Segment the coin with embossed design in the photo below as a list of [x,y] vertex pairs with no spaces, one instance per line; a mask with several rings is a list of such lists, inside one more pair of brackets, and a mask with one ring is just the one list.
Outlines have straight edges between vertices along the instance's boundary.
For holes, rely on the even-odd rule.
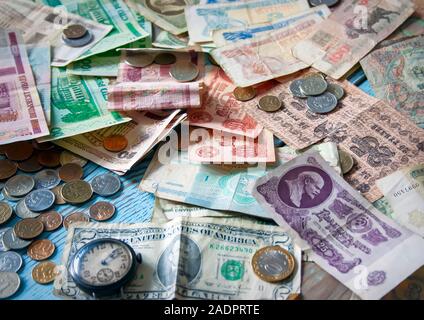
[[16,223],[13,229],[16,235],[20,238],[24,240],[28,240],[33,239],[40,235],[43,231],[44,230],[44,226],[41,221],[35,218],[29,218],[27,219],[23,219]]
[[248,87],[236,87],[233,92],[234,97],[238,100],[241,101],[248,101],[252,99],[256,96],[256,91],[254,87],[250,86]]
[[18,272],[22,266],[23,262],[21,255],[15,252],[11,251],[7,252],[0,252],[0,272]]
[[58,152],[50,150],[45,150],[47,151],[42,151],[37,155],[37,159],[40,164],[44,166],[49,168],[53,168],[59,166],[60,164],[60,155]]
[[73,24],[66,26],[63,30],[63,34],[66,38],[71,39],[78,39],[84,36],[87,32],[87,31],[86,27],[80,24]]
[[46,239],[35,240],[28,248],[27,251],[28,256],[34,260],[38,261],[45,260],[52,256],[55,250],[55,245],[50,240]]
[[34,281],[40,284],[47,284],[53,282],[57,274],[56,265],[51,261],[45,261],[38,264],[33,268],[32,273],[32,277]]
[[33,152],[33,148],[32,144],[26,141],[21,141],[23,142],[16,142],[5,146],[5,153],[6,157],[10,160],[17,161],[22,161],[27,159],[30,158]]
[[37,155],[32,155],[30,158],[17,164],[18,167],[21,171],[29,173],[36,172],[42,169],[42,167],[39,163],[37,159]]
[[300,91],[305,95],[308,96],[312,96],[319,95],[325,92],[328,86],[328,84],[326,80],[320,75],[316,74],[308,76],[305,78],[301,79],[301,81],[299,84]]
[[16,175],[8,180],[5,185],[5,189],[6,189],[8,194],[13,197],[20,197],[24,196],[30,192],[34,187],[35,183],[34,179],[30,176],[26,175]]
[[99,175],[94,178],[91,182],[92,188],[95,193],[102,196],[110,196],[116,193],[120,190],[121,186],[120,178],[115,175],[108,173],[105,174]]
[[353,167],[354,163],[354,160],[352,156],[348,153],[342,150],[339,150],[340,164],[342,171],[343,174],[345,174],[349,172]]
[[69,203],[76,204],[82,203],[89,200],[92,196],[93,192],[91,185],[87,182],[82,180],[74,180],[64,184],[61,191],[61,194],[64,200]]
[[276,282],[281,281],[289,277],[293,272],[295,268],[295,259],[291,253],[277,245],[278,246],[270,246],[264,247],[258,250],[254,255],[252,259],[252,265],[254,273],[261,279],[268,282]]
[[0,272],[0,299],[4,299],[8,298],[12,296],[19,290],[20,284],[21,283],[20,278],[18,274],[14,272]]
[[37,173],[34,178],[35,178],[36,186],[37,189],[51,189],[55,187],[60,184],[60,179],[56,170],[50,169],[46,169]]
[[1,159],[0,162],[0,180],[8,179],[9,178],[15,174],[17,170],[17,165],[13,162],[9,160],[5,159]]
[[53,205],[55,200],[55,196],[53,192],[51,190],[45,189],[37,189],[28,194],[25,198],[25,203],[28,209],[32,211],[37,212],[44,211],[48,209]]
[[58,169],[58,172],[59,178],[65,182],[82,179],[83,175],[83,171],[82,167],[78,164],[74,163],[67,163]]
[[187,82],[192,81],[196,79],[199,73],[199,70],[197,66],[191,62],[187,61],[182,61],[175,63],[171,68],[169,72],[169,73],[176,81],[183,82]]
[[150,54],[133,51],[126,51],[125,62],[127,64],[133,67],[143,68],[153,63],[154,59],[154,56]]
[[277,96],[271,95],[265,95],[259,99],[258,104],[259,108],[264,111],[269,112],[274,112],[279,110],[282,106],[282,102]]
[[8,203],[2,201],[1,203],[0,201],[0,225],[5,223],[11,218],[13,211],[11,207]]
[[25,199],[21,199],[17,204],[15,208],[15,212],[18,217],[22,219],[33,218],[35,218],[39,216],[40,214],[32,211],[28,209],[25,203]]
[[103,140],[103,147],[107,150],[111,152],[119,152],[125,149],[128,145],[128,141],[126,137],[122,135],[110,135],[112,136],[105,137]]
[[66,202],[63,198],[61,192],[63,185],[60,185],[55,187],[51,190],[55,195],[55,204],[60,204],[58,205],[66,204]]
[[338,102],[336,97],[332,94],[328,92],[326,92],[322,94],[317,96],[311,96],[307,98],[307,103],[306,103],[309,110],[310,111],[314,113],[322,114],[330,112],[336,108]]
[[78,222],[89,222],[90,220],[89,216],[81,212],[75,212],[65,216],[65,217],[63,221],[63,225],[65,229],[68,229],[71,224]]
[[91,206],[89,209],[89,214],[91,218],[97,221],[105,221],[109,219],[114,215],[115,211],[115,207],[112,203],[104,201],[99,201]]
[[31,244],[31,241],[24,240],[18,237],[17,236],[14,231],[14,228],[8,228],[4,234],[2,238],[4,244],[6,248],[13,250],[18,250],[26,247]]
[[48,211],[38,216],[38,220],[39,220],[43,223],[44,227],[44,231],[53,231],[57,229],[62,225],[63,219],[62,215],[55,211]]

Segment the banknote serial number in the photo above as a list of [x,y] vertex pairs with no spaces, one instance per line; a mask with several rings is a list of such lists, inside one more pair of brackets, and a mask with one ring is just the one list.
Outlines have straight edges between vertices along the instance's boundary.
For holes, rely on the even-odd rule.
[[203,307],[187,306],[179,306],[172,304],[171,306],[165,307],[164,314],[167,315],[183,315],[190,316],[194,318],[198,315],[204,314],[213,315],[260,315],[260,305],[248,304],[209,304],[207,308]]

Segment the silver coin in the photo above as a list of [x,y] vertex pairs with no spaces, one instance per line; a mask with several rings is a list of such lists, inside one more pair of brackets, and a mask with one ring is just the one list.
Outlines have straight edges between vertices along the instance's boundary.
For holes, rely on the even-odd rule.
[[154,56],[148,53],[136,52],[127,51],[126,53],[125,62],[127,64],[134,67],[138,67],[140,68],[148,66],[153,63],[154,59]]
[[70,39],[62,35],[62,39],[65,44],[71,47],[82,47],[90,43],[93,39],[94,38],[92,34],[88,29],[86,33],[83,37],[75,39]]
[[73,25],[68,25],[63,31],[63,35],[68,39],[78,39],[84,36],[87,32],[87,30],[85,26],[78,24],[71,24]]
[[258,102],[258,105],[261,110],[268,112],[273,112],[277,111],[282,107],[282,103],[278,96],[271,95],[268,95],[261,97]]
[[314,113],[318,113],[320,114],[327,113],[333,110],[334,110],[337,105],[337,99],[333,94],[326,92],[325,93],[318,96],[312,96],[307,98],[307,106],[310,111]]
[[17,204],[15,208],[15,212],[18,217],[22,219],[33,218],[35,218],[39,216],[41,214],[33,212],[28,209],[25,203],[25,199],[21,199]]
[[7,230],[11,229],[13,228],[10,227],[6,228],[0,229],[0,252],[4,252],[10,250],[10,248],[6,247],[3,240],[3,237]]
[[30,211],[38,212],[47,210],[48,209],[53,205],[55,200],[55,196],[53,192],[47,189],[39,189],[33,191],[26,196],[24,200],[25,200],[25,204]]
[[299,79],[292,81],[290,84],[289,89],[291,92],[293,96],[301,98],[306,98],[307,96],[303,94],[300,88],[300,85],[302,81],[301,79]]
[[0,224],[3,224],[7,222],[12,217],[13,211],[11,207],[8,203],[1,201],[0,204]]
[[170,70],[169,73],[174,79],[180,82],[188,82],[193,80],[197,78],[199,71],[198,67],[194,64],[188,61],[183,61],[185,62],[178,62],[173,65]]
[[104,196],[110,196],[116,193],[120,190],[121,186],[121,182],[119,178],[117,176],[107,173],[95,177],[91,182],[91,185],[94,192],[99,195]]
[[340,164],[342,171],[343,174],[345,174],[349,172],[353,167],[354,163],[354,160],[352,156],[348,153],[342,150],[339,150]]
[[157,55],[156,56],[154,60],[155,63],[161,65],[167,65],[172,64],[176,62],[176,56],[171,53],[161,53]]
[[327,92],[334,94],[336,96],[337,100],[341,100],[343,97],[345,93],[343,87],[340,86],[340,85],[332,83],[329,83],[327,88]]
[[13,250],[17,250],[22,249],[30,245],[32,241],[23,240],[17,237],[15,233],[14,232],[13,228],[10,228],[4,233],[3,238],[3,242],[5,246],[9,249]]
[[21,281],[19,276],[17,273],[11,272],[0,272],[0,299],[5,299],[10,297],[14,295],[19,289]]
[[319,95],[325,92],[327,88],[328,85],[325,79],[320,75],[313,75],[300,80],[300,81],[299,87],[302,93],[307,96],[314,96]]
[[0,272],[18,272],[20,269],[22,265],[23,261],[21,255],[15,252],[11,251],[7,252],[1,252],[0,255]]
[[59,185],[59,184],[61,180],[58,175],[57,171],[52,169],[46,169],[37,173],[35,176],[36,189],[51,189]]
[[6,188],[3,188],[1,192],[3,196],[4,199],[9,201],[16,202],[22,199],[19,197],[13,197],[9,195]]
[[7,189],[7,192],[10,196],[15,197],[20,197],[24,196],[30,192],[34,187],[35,183],[34,179],[30,176],[26,175],[16,175],[8,180],[5,185],[5,189]]
[[339,0],[309,0],[309,4],[313,7],[321,5],[328,5],[326,6],[331,7],[337,5],[339,2]]

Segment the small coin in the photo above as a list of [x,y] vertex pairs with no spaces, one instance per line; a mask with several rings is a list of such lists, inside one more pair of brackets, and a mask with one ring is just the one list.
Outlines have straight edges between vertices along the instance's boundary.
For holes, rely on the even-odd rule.
[[90,220],[89,216],[81,212],[75,212],[65,216],[65,217],[63,221],[63,225],[66,230],[68,229],[71,224],[78,222],[89,222]]
[[321,5],[328,5],[326,6],[331,7],[337,5],[339,2],[339,0],[309,0],[309,4],[313,7]]
[[199,71],[198,67],[194,64],[188,61],[183,61],[185,62],[178,62],[174,64],[171,68],[169,72],[172,77],[177,81],[182,82],[188,82],[193,80],[197,78]]
[[70,163],[74,163],[78,164],[82,167],[83,167],[87,164],[87,160],[69,151],[65,150],[60,155],[60,163],[62,166],[67,164]]
[[0,201],[0,225],[5,223],[11,218],[13,211],[11,207],[8,203],[2,201],[1,203]]
[[56,146],[51,143],[52,142],[47,142],[39,143],[35,140],[32,140],[32,142],[33,148],[40,151],[49,150],[53,149]]
[[45,260],[52,256],[55,250],[55,245],[50,240],[46,239],[35,240],[28,248],[27,251],[28,256],[32,259],[38,261]]
[[0,180],[8,179],[9,178],[15,174],[17,170],[17,165],[13,162],[9,160],[3,159],[1,159],[0,162]]
[[45,167],[52,168],[56,167],[60,165],[60,157],[59,153],[51,150],[45,150],[47,151],[42,151],[38,154],[37,159],[40,164]]
[[18,217],[22,219],[33,218],[35,218],[39,216],[41,214],[33,212],[28,209],[25,203],[25,199],[21,199],[17,204],[15,208],[15,212]]
[[93,39],[94,38],[92,34],[88,29],[86,33],[86,34],[80,38],[76,39],[70,39],[62,35],[62,39],[65,44],[71,47],[82,47],[90,43]]
[[100,201],[92,205],[89,209],[89,214],[91,218],[97,221],[105,221],[109,219],[114,215],[115,211],[116,210],[114,205],[108,202],[104,201]]
[[343,97],[345,93],[343,87],[340,86],[340,85],[332,83],[329,83],[327,88],[327,92],[331,93],[336,96],[337,100],[341,100]]
[[50,212],[43,213],[37,218],[43,223],[44,227],[44,231],[53,231],[57,229],[62,225],[63,219],[62,215],[55,211],[48,211]]
[[171,53],[161,53],[155,56],[154,61],[156,64],[163,65],[167,65],[172,64],[176,62],[176,56]]
[[45,189],[37,189],[28,194],[25,198],[25,204],[30,211],[38,212],[47,210],[48,209],[53,205],[55,200],[55,196],[54,194],[51,190]]
[[55,194],[55,204],[62,205],[62,204],[66,204],[66,202],[63,198],[61,193],[63,185],[59,185],[50,190]]
[[299,87],[300,89],[303,94],[307,96],[312,96],[319,95],[325,92],[326,90],[328,85],[326,80],[320,75],[312,75],[300,80]]
[[56,170],[50,169],[46,169],[37,173],[34,178],[35,178],[35,184],[37,189],[52,189],[57,186],[58,186],[61,180],[60,179]]
[[5,188],[3,188],[1,192],[4,198],[5,199],[12,202],[16,202],[20,200],[22,199],[19,197],[13,197],[9,195],[7,189]]
[[49,261],[45,261],[38,264],[33,268],[32,273],[32,277],[34,281],[40,284],[47,284],[53,282],[57,274],[56,266],[53,262]]
[[64,165],[58,169],[58,174],[61,180],[65,181],[63,182],[68,182],[74,180],[78,180],[82,178],[83,176],[83,171],[82,167],[78,164],[74,163],[69,163]]
[[36,172],[42,169],[42,167],[39,163],[37,159],[37,155],[32,155],[30,158],[17,164],[18,167],[21,171],[29,173]]
[[11,251],[9,252],[0,252],[0,272],[18,272],[22,266],[23,262],[21,255],[15,252]]
[[5,185],[5,188],[8,194],[13,197],[20,197],[24,196],[30,192],[34,187],[35,183],[34,179],[30,176],[24,175],[16,175],[8,180]]
[[14,228],[8,228],[6,232],[4,233],[3,238],[4,245],[9,249],[13,250],[17,250],[22,249],[26,247],[31,244],[32,241],[23,240],[23,239],[18,238],[14,231]]
[[113,152],[119,152],[123,150],[127,147],[128,143],[128,141],[126,137],[122,135],[110,135],[112,136],[105,137],[103,141],[103,147],[107,150]]
[[311,96],[307,98],[307,106],[310,111],[314,113],[318,113],[320,114],[327,113],[335,109],[337,105],[337,98],[332,94],[328,92],[324,92],[326,93],[316,96]]
[[290,83],[289,89],[293,96],[301,98],[306,98],[307,96],[303,94],[303,93],[300,88],[300,84],[301,84],[303,80],[302,79],[298,79],[293,81]]
[[261,97],[258,102],[258,105],[261,110],[268,112],[274,112],[278,110],[282,107],[282,103],[280,99],[276,96],[272,95],[267,95],[262,97]]
[[342,150],[339,150],[340,163],[343,175],[349,172],[353,167],[354,163],[354,160],[352,156],[348,153]]
[[236,87],[233,92],[233,94],[237,100],[242,101],[248,101],[252,99],[256,96],[256,91],[254,87],[248,86],[250,87]]
[[17,273],[13,272],[0,272],[0,299],[5,299],[10,297],[14,295],[19,289],[21,281],[19,276]]
[[120,178],[112,174],[107,173],[95,177],[91,182],[92,188],[95,193],[101,196],[110,196],[116,193],[120,190],[121,186],[121,183]]
[[295,266],[295,260],[292,254],[279,246],[268,246],[258,250],[254,255],[252,259],[252,264],[253,270],[258,277],[263,280],[269,282],[276,282],[281,281],[289,277],[293,273]]
[[16,223],[13,229],[16,236],[24,240],[30,240],[35,238],[40,235],[43,231],[44,230],[44,226],[42,222],[35,218],[30,218],[26,219],[23,219]]
[[5,147],[5,154],[9,160],[18,161],[22,161],[27,159],[30,158],[33,152],[33,148],[31,143],[24,141],[22,142],[18,142],[10,144],[6,146]]
[[91,198],[93,191],[90,184],[88,182],[81,180],[74,180],[64,184],[61,191],[61,194],[64,200],[69,203],[76,204],[82,203],[89,200]]
[[146,53],[136,52],[126,51],[125,63],[133,67],[143,68],[153,63],[154,59],[154,56],[150,54]]
[[87,32],[87,30],[85,26],[78,24],[71,24],[73,25],[68,25],[63,31],[64,36],[69,39],[77,39],[83,37]]

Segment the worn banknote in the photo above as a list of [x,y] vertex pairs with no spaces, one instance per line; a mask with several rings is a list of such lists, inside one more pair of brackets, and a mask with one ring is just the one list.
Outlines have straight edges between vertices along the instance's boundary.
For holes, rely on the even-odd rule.
[[120,61],[120,52],[113,50],[107,52],[86,58],[82,60],[76,61],[70,64],[67,68],[67,73],[72,75],[87,76],[110,77],[117,77],[118,73],[118,65]]
[[381,41],[389,35],[405,21],[414,11],[413,1],[409,0],[369,0],[367,1],[357,0],[345,1],[334,11],[330,17],[322,22],[316,30],[310,34],[308,38],[298,43],[293,49],[293,55],[307,64],[336,79],[340,78],[345,74]]
[[[143,262],[137,266],[136,276],[124,288],[120,299],[208,299],[212,300],[255,299],[287,299],[292,294],[298,294],[300,290],[300,250],[284,230],[279,226],[261,225],[250,221],[218,218],[199,218],[195,220],[187,219],[175,219],[167,223],[155,224],[150,223],[140,224],[76,224],[69,232],[62,259],[62,273],[55,279],[54,292],[59,297],[71,299],[87,299],[91,298],[79,290],[66,270],[70,263],[70,259],[81,246],[95,239],[104,238],[115,238],[128,243],[136,253],[141,253]],[[294,275],[285,281],[274,283],[265,282],[257,277],[253,271],[251,261],[254,254],[259,248],[277,244],[292,253],[296,261],[296,270]]]
[[424,162],[419,163],[421,164],[409,167],[405,167],[381,179],[377,180],[377,186],[384,195],[393,210],[392,218],[402,225],[424,237]]
[[19,31],[8,31],[0,28],[0,144],[5,144],[45,136],[49,134],[45,116],[40,99],[27,53],[27,49],[23,43],[23,39]]
[[386,46],[372,52],[361,60],[361,65],[377,97],[387,101],[388,103],[399,111],[409,116],[412,121],[422,128],[424,128],[424,35],[423,35]]
[[[101,24],[67,12],[60,8],[54,8],[23,0],[16,0],[12,1],[0,1],[0,28],[12,28],[20,30],[23,34],[24,39],[26,43],[32,43],[49,42],[52,47],[52,66],[65,66],[80,56],[95,45],[107,35],[112,30],[112,26]],[[68,46],[62,39],[63,29],[70,24],[80,24],[85,26],[93,36],[93,40],[89,43],[83,46],[77,48]]]
[[[420,252],[424,243],[424,239],[398,224],[378,211],[325,162],[318,153],[302,155],[270,172],[265,176],[257,180],[253,190],[253,195],[257,200],[279,225],[291,229],[291,234],[303,248],[312,249],[311,255],[315,262],[363,299],[379,299],[424,264],[424,257]],[[402,256],[403,263],[397,263]]]
[[213,30],[226,29],[236,27],[245,27],[256,24],[265,23],[304,11],[309,8],[307,0],[266,0],[264,1],[246,1],[230,3],[207,4],[190,6],[185,9],[185,13],[190,41],[200,43],[213,41],[212,34]]
[[302,18],[317,15],[324,19],[328,17],[331,12],[326,5],[320,5],[309,9],[304,11],[304,12],[265,24],[255,25],[247,27],[238,27],[227,29],[213,30],[213,41],[218,48],[227,44],[233,43],[248,39],[252,40],[259,36],[269,33],[269,32],[285,28]]
[[162,48],[179,49],[183,49],[189,46],[188,41],[189,43],[188,35],[186,34],[175,35],[170,32],[163,29],[155,25],[153,27],[153,34],[152,45],[155,47]]
[[[415,12],[397,29],[386,39],[389,41],[395,39],[399,39],[401,38],[415,36],[423,34],[424,26],[424,2],[421,0],[413,0],[415,7]],[[384,44],[385,40],[381,43]]]

